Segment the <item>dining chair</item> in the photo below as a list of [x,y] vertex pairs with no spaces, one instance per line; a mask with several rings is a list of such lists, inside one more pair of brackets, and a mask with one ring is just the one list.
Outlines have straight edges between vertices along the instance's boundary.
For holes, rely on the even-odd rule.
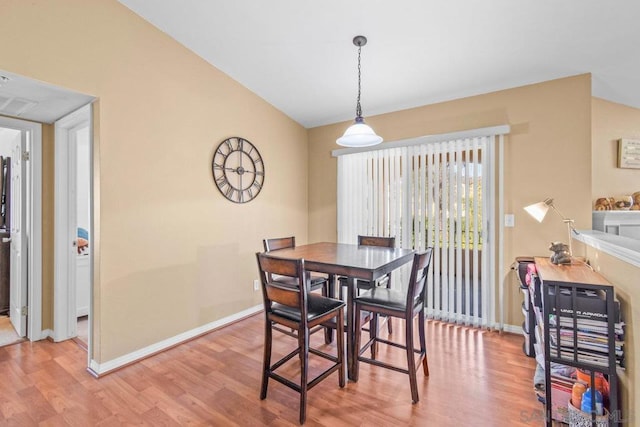
[[[290,237],[263,239],[263,245],[266,253],[276,250],[290,248],[295,248],[295,236]],[[322,289],[322,295],[328,297],[333,296],[333,291],[330,287],[330,282],[326,276],[314,274],[311,274],[311,290],[313,291],[318,289]],[[292,285],[298,286],[294,277],[294,279],[283,277],[273,279],[276,280]]]
[[[327,278],[326,276],[311,273],[310,278],[310,285],[312,292],[320,289],[323,296],[328,297],[334,297],[334,279]],[[263,239],[264,252],[269,252],[281,249],[295,248],[295,236],[291,236],[289,237]],[[272,277],[273,280],[279,281],[289,286],[295,287],[299,286],[295,278],[285,277],[277,277]],[[325,342],[329,345],[333,339],[333,329],[325,328]],[[312,332],[315,332],[319,329],[316,329]]]
[[[358,245],[363,246],[384,247],[391,248],[395,248],[395,237],[388,237],[368,236],[358,235]],[[362,290],[368,290],[375,286],[385,286],[390,289],[391,285],[391,272],[373,282],[366,280],[358,279],[356,282],[357,295]],[[343,290],[347,285],[347,281],[346,277],[340,277],[339,282],[340,286],[339,291],[339,295],[340,299],[343,299]],[[389,334],[392,334],[392,324],[389,317],[387,320],[387,325]]]
[[[310,291],[310,274],[304,269],[304,260],[281,259],[266,253],[256,253],[263,295],[265,318],[265,337],[262,382],[260,396],[261,401],[266,398],[269,379],[273,379],[300,393],[300,410],[299,419],[301,424],[305,423],[307,391],[337,370],[341,389],[345,384],[344,339],[344,326],[343,301],[319,295]],[[272,364],[271,360],[274,324],[297,330],[297,347],[288,354]],[[336,356],[310,347],[310,330],[316,326],[334,324],[337,330],[336,347]],[[277,369],[297,355],[300,361],[300,382],[296,383],[276,373]],[[309,353],[327,359],[333,363],[315,378],[309,380]],[[299,287],[293,288],[273,279],[275,277],[286,276],[300,283]]]
[[[431,260],[432,248],[428,248],[425,252],[415,253],[407,292],[383,287],[374,287],[355,298],[356,341],[355,345],[358,350],[358,357],[353,378],[358,379],[359,362],[363,362],[408,374],[409,378],[413,404],[419,401],[417,382],[417,371],[421,363],[425,377],[429,375],[426,347],[425,328],[425,284]],[[379,314],[405,319],[405,344],[380,338],[377,334],[377,319]],[[406,350],[407,369],[402,368],[376,359],[377,354],[376,347],[378,342]],[[364,346],[360,347],[361,341],[361,333],[360,314],[363,310],[372,313],[370,338]],[[419,350],[414,347],[414,317],[418,317]],[[371,346],[371,358],[364,357],[363,353]],[[419,355],[416,363],[415,354]]]

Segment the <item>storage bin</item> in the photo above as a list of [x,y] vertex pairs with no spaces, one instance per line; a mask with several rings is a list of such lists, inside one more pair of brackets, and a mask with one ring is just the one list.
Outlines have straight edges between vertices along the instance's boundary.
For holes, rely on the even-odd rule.
[[522,327],[523,335],[529,335],[530,333],[528,326],[528,321],[527,323],[526,321],[522,323]]
[[524,306],[528,308],[529,306],[530,295],[529,290],[528,288],[520,288],[524,297]]
[[535,355],[531,353],[530,335],[523,333],[524,341],[523,347],[523,351],[528,357],[532,357]]
[[[590,413],[584,412],[575,407],[569,401],[567,408],[568,408],[569,422],[569,427],[592,427],[592,418]],[[609,420],[609,412],[605,407],[604,411],[604,415],[596,416],[596,427],[607,427],[610,425]]]
[[525,319],[525,323],[528,324],[529,322],[529,312],[527,307],[523,302],[521,309],[521,310],[523,314]]

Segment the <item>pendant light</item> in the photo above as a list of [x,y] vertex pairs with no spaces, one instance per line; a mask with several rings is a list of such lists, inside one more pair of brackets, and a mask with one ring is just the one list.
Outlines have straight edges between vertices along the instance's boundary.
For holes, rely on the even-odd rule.
[[360,102],[361,94],[361,50],[362,46],[366,45],[367,41],[366,37],[360,35],[353,38],[353,44],[358,47],[358,90],[356,110],[356,117],[354,122],[336,142],[339,145],[347,147],[365,147],[375,145],[382,142],[383,138],[377,135],[370,126],[366,124],[362,116],[362,111]]

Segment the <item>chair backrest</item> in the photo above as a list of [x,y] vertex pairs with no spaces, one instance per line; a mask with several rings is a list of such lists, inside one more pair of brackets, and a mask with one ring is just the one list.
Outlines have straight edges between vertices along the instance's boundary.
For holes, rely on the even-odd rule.
[[295,235],[290,237],[276,238],[268,239],[264,239],[263,242],[265,252],[269,252],[269,251],[287,248],[295,248]]
[[412,310],[422,304],[424,304],[427,274],[430,266],[432,254],[432,248],[428,247],[424,252],[416,253],[414,257],[407,295],[407,300],[406,304],[407,310]]
[[[267,314],[271,312],[273,302],[295,308],[300,310],[302,320],[306,321],[307,305],[307,296],[310,292],[309,277],[309,273],[305,271],[303,258],[296,260],[277,258],[265,253],[256,253],[262,289],[265,311]],[[273,275],[293,277],[297,279],[302,286],[296,287],[287,286],[279,282],[271,280]]]
[[366,236],[358,235],[358,245],[371,246],[385,247],[394,248],[395,246],[395,237],[386,237],[370,236]]

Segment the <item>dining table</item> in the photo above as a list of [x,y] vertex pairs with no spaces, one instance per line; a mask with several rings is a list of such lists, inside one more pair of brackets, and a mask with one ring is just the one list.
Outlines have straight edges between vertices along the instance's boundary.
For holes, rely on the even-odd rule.
[[381,247],[364,245],[324,242],[320,242],[271,251],[270,255],[285,259],[304,259],[305,270],[328,274],[331,282],[330,289],[335,289],[335,276],[346,277],[347,283],[346,319],[347,365],[347,375],[350,380],[357,381],[354,375],[358,357],[359,349],[355,348],[356,334],[360,332],[355,330],[355,320],[354,299],[357,293],[356,284],[358,279],[374,281],[411,261],[415,251],[410,249]]

